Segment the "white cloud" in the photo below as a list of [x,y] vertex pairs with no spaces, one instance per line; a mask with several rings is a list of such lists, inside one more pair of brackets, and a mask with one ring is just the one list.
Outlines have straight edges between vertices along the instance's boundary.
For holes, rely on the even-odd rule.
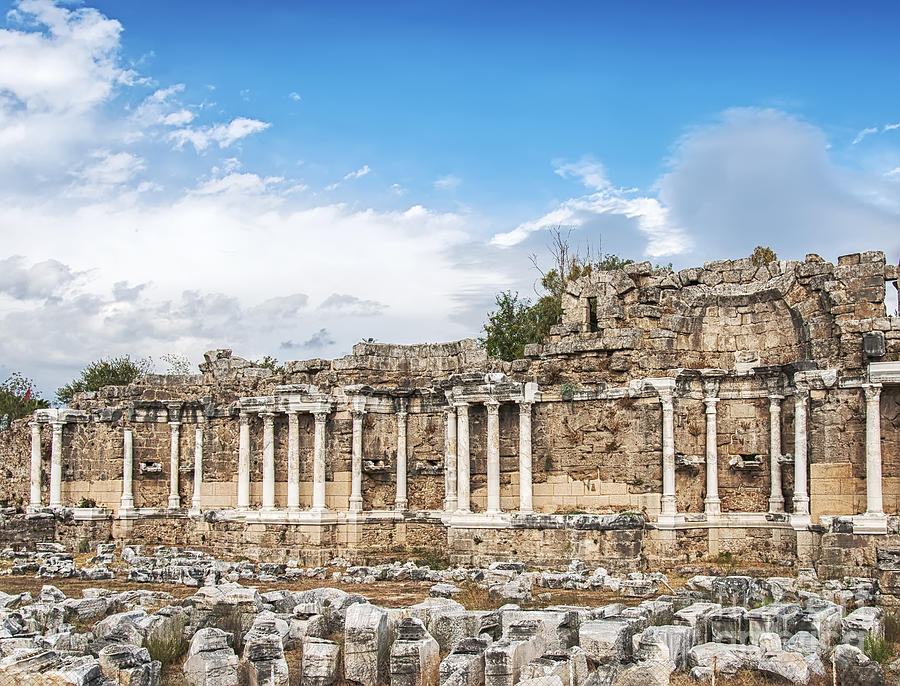
[[404,196],[409,191],[399,184],[395,183],[391,185],[390,189],[393,194],[400,197]]
[[288,96],[288,97],[292,100],[296,102],[302,101],[302,97],[296,92],[291,91]]
[[900,128],[900,122],[896,122],[898,123],[891,124],[887,124],[884,126],[883,131],[885,132],[893,130]]
[[168,134],[168,139],[174,142],[176,148],[180,149],[187,143],[192,144],[197,152],[205,151],[213,142],[218,144],[219,148],[226,148],[241,139],[269,128],[272,124],[249,118],[239,117],[226,124],[218,124],[210,126],[192,128],[188,127],[175,130]]
[[647,240],[644,252],[647,256],[655,258],[682,254],[690,249],[692,241],[685,231],[672,223],[667,208],[655,198],[637,195],[635,191],[617,188],[611,185],[602,166],[596,162],[585,159],[575,163],[558,163],[554,172],[564,178],[576,178],[594,192],[567,200],[537,219],[521,223],[512,231],[496,234],[490,242],[495,246],[508,247],[521,243],[533,232],[559,225],[579,227],[603,215],[620,216],[633,221],[634,228],[644,234]]
[[130,181],[146,167],[145,162],[141,157],[125,152],[114,153],[108,150],[101,150],[93,152],[90,160],[71,173],[76,179],[68,191],[68,195],[86,197],[99,197],[122,186]]
[[864,138],[870,135],[878,132],[878,127],[867,127],[858,132],[852,142],[853,145],[860,143]]
[[462,180],[459,177],[449,174],[435,180],[434,185],[435,188],[441,190],[455,190],[460,184]]
[[345,174],[340,181],[334,183],[326,186],[324,190],[329,191],[335,190],[339,186],[345,181],[357,179],[366,176],[372,171],[368,164],[367,164],[362,167],[354,171]]

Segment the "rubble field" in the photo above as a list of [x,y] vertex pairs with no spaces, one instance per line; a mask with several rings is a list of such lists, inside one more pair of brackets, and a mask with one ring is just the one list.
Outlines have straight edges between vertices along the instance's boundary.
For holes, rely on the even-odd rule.
[[812,569],[802,569],[794,576],[695,573],[687,577],[637,572],[618,577],[574,559],[565,571],[534,571],[515,561],[495,562],[487,568],[433,569],[410,562],[364,566],[336,559],[324,567],[307,568],[281,563],[230,562],[178,548],[100,545],[95,555],[74,556],[57,543],[40,543],[32,551],[3,550],[0,577],[0,683],[155,686],[161,684],[199,686],[271,685],[458,686],[677,686],[712,682],[745,686],[785,684],[832,685],[833,670],[840,686],[881,686],[900,683],[897,609],[882,607],[877,581],[868,578],[818,579]]

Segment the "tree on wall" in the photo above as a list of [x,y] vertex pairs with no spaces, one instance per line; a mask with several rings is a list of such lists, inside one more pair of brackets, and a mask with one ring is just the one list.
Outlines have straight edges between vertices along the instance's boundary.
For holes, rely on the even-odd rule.
[[80,372],[79,377],[57,390],[57,399],[63,403],[70,403],[75,393],[97,391],[104,386],[115,385],[125,385],[152,371],[152,362],[149,358],[133,359],[128,355],[106,358],[92,362]]
[[581,252],[570,244],[571,228],[565,230],[560,226],[549,229],[551,237],[547,249],[553,265],[546,271],[541,267],[537,255],[533,254],[529,258],[540,275],[540,290],[538,299],[533,305],[528,298],[520,298],[518,292],[506,291],[495,296],[498,309],[488,314],[488,321],[483,327],[485,334],[478,342],[487,349],[488,354],[509,361],[522,357],[525,345],[540,342],[561,319],[563,298],[568,282],[588,274],[595,269],[606,271],[620,269],[634,261],[611,254],[604,254],[601,248],[595,261],[590,244]]
[[7,429],[15,420],[30,416],[35,410],[49,407],[49,402],[41,398],[38,393],[33,390],[33,382],[17,371],[0,384],[0,429]]

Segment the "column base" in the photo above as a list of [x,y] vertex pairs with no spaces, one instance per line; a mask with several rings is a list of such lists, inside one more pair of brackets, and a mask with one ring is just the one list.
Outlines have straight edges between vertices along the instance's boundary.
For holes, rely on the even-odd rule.
[[193,506],[188,509],[188,514],[189,518],[199,518],[202,516],[202,512],[200,508]]
[[798,531],[807,530],[811,525],[811,518],[809,514],[800,512],[802,513],[792,513],[790,516],[790,523],[792,528]]
[[338,519],[337,513],[326,508],[312,508],[311,510],[299,512],[296,517],[297,523],[315,525],[332,524],[337,523]]
[[852,517],[854,534],[887,534],[887,516],[883,513],[866,513]]
[[679,525],[684,523],[684,514],[674,513],[662,513],[658,515],[656,523],[656,529],[674,529]]
[[168,509],[179,509],[181,506],[180,497],[176,496],[170,496],[168,500]]
[[395,503],[394,510],[399,512],[403,512],[408,510],[408,501],[405,500],[401,501],[396,501]]
[[520,515],[529,515],[534,514],[534,512],[533,508],[521,508],[521,507],[516,511]]
[[709,499],[704,501],[704,511],[708,519],[714,518],[721,515],[721,501],[718,497],[714,499]]
[[134,507],[121,507],[117,512],[117,518],[121,520],[126,520],[137,519],[139,515]]
[[784,498],[769,498],[769,512],[775,514],[784,513]]

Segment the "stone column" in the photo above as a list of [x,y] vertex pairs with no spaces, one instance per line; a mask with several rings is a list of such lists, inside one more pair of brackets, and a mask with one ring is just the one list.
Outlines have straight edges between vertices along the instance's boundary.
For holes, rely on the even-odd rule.
[[179,484],[180,437],[181,421],[168,421],[171,431],[170,456],[170,489],[168,501],[168,509],[175,509],[180,507]]
[[466,513],[471,512],[470,493],[470,452],[468,403],[456,403],[457,423],[457,512]]
[[525,514],[533,512],[532,456],[532,402],[519,401],[519,512]]
[[456,409],[451,406],[445,409],[445,488],[444,511],[448,513],[454,512],[457,508],[457,422]]
[[487,411],[487,499],[486,514],[492,515],[501,514],[500,499],[500,446],[499,413],[500,402],[490,401],[485,404]]
[[32,421],[30,425],[31,429],[31,447],[30,470],[30,494],[29,505],[34,508],[39,508],[41,505],[41,492],[40,488],[41,470],[41,455],[40,426],[36,421]]
[[120,510],[129,510],[134,508],[133,485],[133,433],[131,429],[125,428],[123,432],[123,469],[122,492],[120,503]]
[[883,507],[880,405],[881,383],[868,383],[863,385],[866,403],[866,479],[867,505],[865,515],[870,516],[884,517]]
[[784,513],[784,499],[782,491],[782,478],[780,458],[782,453],[781,434],[781,404],[783,396],[774,394],[769,396],[770,403],[769,407],[770,415],[770,486],[769,513]]
[[197,513],[200,511],[201,493],[201,489],[203,480],[203,426],[205,422],[205,418],[202,411],[197,411],[197,422],[195,426],[194,452],[193,475],[193,485],[191,501],[191,510]]
[[289,513],[298,513],[300,509],[300,491],[299,482],[300,476],[299,453],[299,413],[291,410],[288,414],[288,436],[287,493],[287,509]]
[[51,455],[50,476],[50,498],[49,503],[50,507],[62,507],[61,503],[62,451],[63,432],[64,422],[56,420],[51,422],[52,430]]
[[249,432],[250,416],[248,412],[240,412],[240,418],[237,497],[237,509],[241,510],[245,510],[249,509],[250,503],[250,436]]
[[807,418],[809,394],[809,390],[804,388],[798,388],[795,393],[795,447],[794,472],[793,515],[809,516],[809,500],[807,484],[807,461],[808,457],[807,434]]
[[315,422],[313,468],[313,495],[312,510],[316,512],[326,511],[325,476],[326,471],[325,456],[325,431],[328,412],[315,412],[314,416]]
[[721,513],[720,500],[718,494],[718,465],[717,442],[717,411],[716,406],[720,398],[709,397],[702,400],[705,406],[706,426],[706,495],[704,499],[704,510],[708,517],[715,517]]
[[274,453],[274,412],[265,412],[260,414],[263,419],[263,475],[262,498],[262,510],[268,512],[275,510],[275,476]]
[[352,420],[352,444],[351,467],[351,492],[349,502],[349,513],[361,513],[363,508],[362,487],[362,435],[365,410],[354,408],[351,412]]
[[674,433],[674,400],[671,394],[660,395],[660,400],[662,411],[662,460],[663,484],[661,502],[661,516],[673,517],[677,512],[675,492],[675,456]]
[[407,404],[406,398],[400,398],[400,409],[397,414],[397,465],[395,509],[398,511],[404,511],[408,508],[407,485]]

